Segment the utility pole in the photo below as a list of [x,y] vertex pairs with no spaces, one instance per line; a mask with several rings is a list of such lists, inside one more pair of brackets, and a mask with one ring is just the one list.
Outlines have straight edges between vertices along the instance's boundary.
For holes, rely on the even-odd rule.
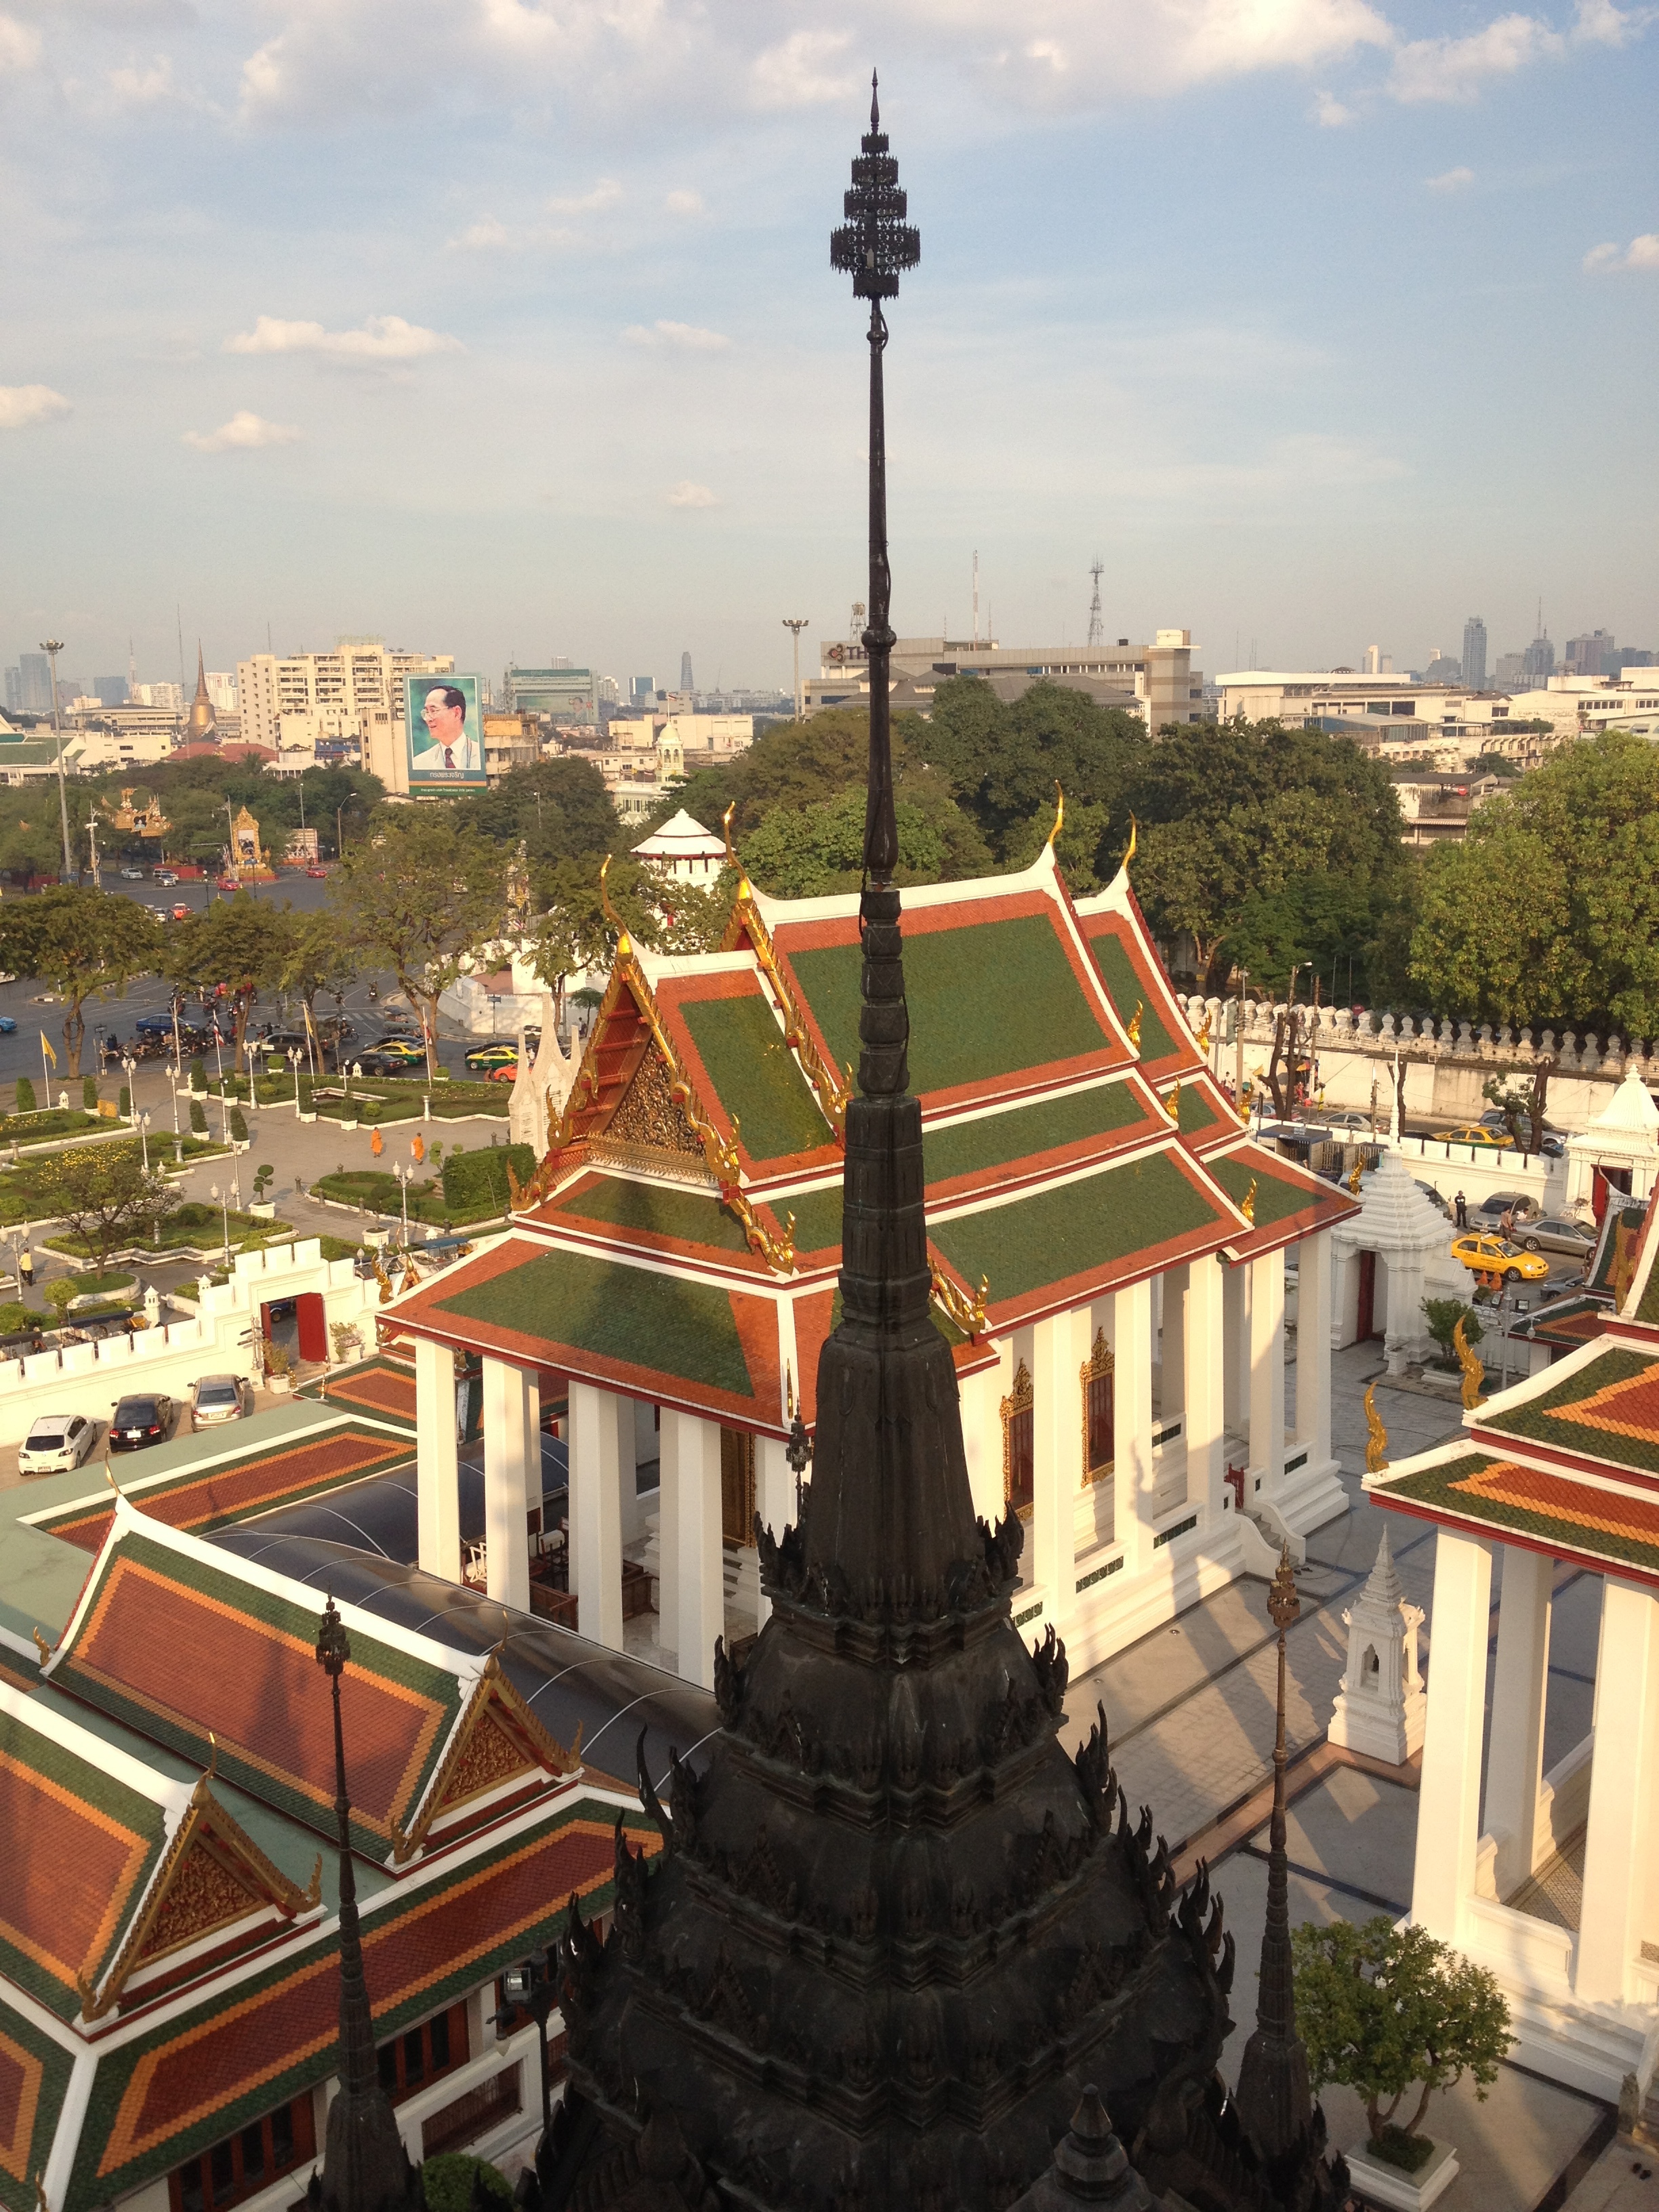
[[800,632],[808,625],[809,618],[782,618],[782,625],[791,631],[793,653],[794,718],[799,723],[804,717],[804,702],[799,667],[799,640]]
[[59,791],[63,859],[63,881],[67,884],[73,873],[68,822],[56,661],[58,653],[64,649],[64,641],[59,640],[41,641],[40,649],[48,654],[50,665],[53,724],[56,745],[58,781]]

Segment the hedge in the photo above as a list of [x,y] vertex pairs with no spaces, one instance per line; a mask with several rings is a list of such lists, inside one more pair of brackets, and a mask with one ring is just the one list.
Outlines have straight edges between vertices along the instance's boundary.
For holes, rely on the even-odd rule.
[[465,1150],[446,1158],[441,1171],[445,1200],[453,1217],[506,1212],[512,1198],[507,1170],[509,1161],[520,1185],[527,1183],[536,1172],[537,1162],[533,1148],[526,1145],[511,1144]]

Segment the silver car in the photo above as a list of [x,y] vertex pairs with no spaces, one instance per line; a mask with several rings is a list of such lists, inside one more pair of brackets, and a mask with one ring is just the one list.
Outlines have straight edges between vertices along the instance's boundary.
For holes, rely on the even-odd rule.
[[232,1374],[217,1374],[199,1377],[191,1386],[190,1407],[191,1431],[245,1418],[248,1410],[240,1378]]
[[20,1475],[30,1475],[70,1471],[80,1466],[92,1448],[96,1437],[96,1423],[79,1414],[39,1417],[19,1449],[18,1463]]
[[1559,1217],[1546,1217],[1517,1228],[1516,1238],[1529,1251],[1546,1250],[1586,1261],[1594,1250],[1598,1232],[1593,1224],[1588,1227],[1573,1219]]

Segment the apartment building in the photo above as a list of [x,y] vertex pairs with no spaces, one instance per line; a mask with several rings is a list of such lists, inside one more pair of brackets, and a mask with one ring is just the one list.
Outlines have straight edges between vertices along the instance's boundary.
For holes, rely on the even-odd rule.
[[454,657],[419,654],[387,647],[380,638],[341,639],[332,652],[253,656],[238,662],[236,682],[243,739],[283,751],[314,752],[319,741],[356,745],[365,768],[380,776],[390,792],[407,790],[407,750],[404,719],[404,676],[410,674],[453,673]]

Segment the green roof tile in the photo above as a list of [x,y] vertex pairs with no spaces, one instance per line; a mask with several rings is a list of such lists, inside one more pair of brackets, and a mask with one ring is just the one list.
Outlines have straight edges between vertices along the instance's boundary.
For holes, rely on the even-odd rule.
[[[21,2093],[0,2102],[0,2118],[9,2123],[5,2138],[0,2138],[0,2205],[7,2212],[36,2212],[35,2183],[46,2166],[75,2062],[71,2053],[58,2045],[31,2021],[0,1996],[0,2037],[13,2045],[18,2056],[4,2055],[4,2072],[12,2077],[8,2086]],[[33,2105],[32,2124],[25,2134],[18,2129],[29,2101]]]
[[706,1195],[666,1185],[607,1176],[559,1200],[559,1210],[580,1218],[608,1224],[626,1230],[641,1231],[729,1253],[742,1253],[748,1249],[744,1231],[712,1191]]
[[741,1119],[741,1141],[752,1160],[760,1163],[814,1150],[832,1140],[832,1133],[784,1039],[782,1030],[766,1004],[756,995],[682,1000],[678,1008],[726,1116]]
[[1146,984],[1135,970],[1134,965],[1121,939],[1106,930],[1089,938],[1091,949],[1117,1014],[1127,1028],[1139,1002],[1143,1007],[1139,1047],[1144,1062],[1155,1063],[1176,1052],[1176,1042],[1156,1010]]
[[988,1115],[949,1127],[927,1128],[924,1135],[925,1173],[930,1187],[1012,1162],[1033,1159],[1058,1148],[1121,1129],[1144,1119],[1144,1110],[1126,1084],[1115,1083]]
[[1254,1225],[1260,1230],[1318,1205],[1320,1194],[1267,1170],[1259,1158],[1243,1152],[1205,1161],[1206,1170],[1236,1203],[1242,1203],[1254,1181],[1256,1187],[1254,1205]]

